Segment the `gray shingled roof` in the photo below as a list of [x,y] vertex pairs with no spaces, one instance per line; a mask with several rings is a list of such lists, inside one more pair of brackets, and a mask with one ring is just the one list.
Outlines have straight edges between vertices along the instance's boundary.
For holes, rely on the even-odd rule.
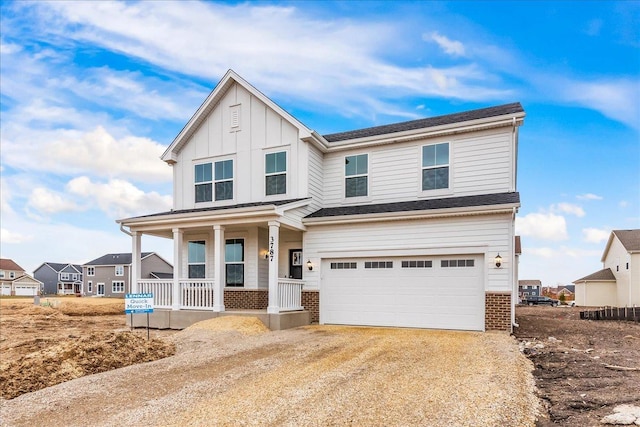
[[613,230],[613,232],[618,238],[621,242],[624,247],[627,251],[640,251],[640,229],[634,229],[632,230]]
[[[113,254],[107,254],[103,256],[93,260],[84,265],[130,265],[132,262],[132,253],[115,253]],[[144,258],[152,254],[152,252],[144,252],[140,255]]]
[[307,218],[314,218],[357,215],[381,213],[389,213],[441,209],[467,207],[472,207],[519,203],[519,193],[514,192],[510,193],[504,193],[480,195],[422,200],[403,202],[349,206],[344,206],[329,208],[323,208],[305,217]]
[[542,285],[541,281],[536,279],[537,280],[519,280],[518,283],[519,286],[540,286]]
[[329,142],[333,142],[374,136],[418,129],[438,126],[492,117],[524,112],[523,108],[519,102],[456,113],[392,124],[373,127],[345,132],[322,135]]
[[148,218],[152,217],[168,215],[179,215],[179,214],[216,211],[250,207],[265,206],[272,205],[279,206],[308,199],[309,198],[296,198],[298,199],[279,200],[264,202],[259,202],[247,203],[232,205],[190,209],[174,210],[140,216],[128,219]]
[[576,283],[586,281],[615,281],[616,279],[611,269],[607,268],[591,274],[575,281],[572,283]]

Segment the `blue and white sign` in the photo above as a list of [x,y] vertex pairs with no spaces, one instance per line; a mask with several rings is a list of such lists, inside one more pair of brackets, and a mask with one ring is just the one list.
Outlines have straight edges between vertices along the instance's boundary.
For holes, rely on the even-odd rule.
[[125,294],[125,314],[148,313],[153,313],[154,309],[153,293],[142,293],[140,294]]

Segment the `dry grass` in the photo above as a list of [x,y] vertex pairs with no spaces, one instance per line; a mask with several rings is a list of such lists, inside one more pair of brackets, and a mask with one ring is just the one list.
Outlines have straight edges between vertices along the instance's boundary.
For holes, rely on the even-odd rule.
[[186,331],[200,330],[217,331],[223,332],[230,331],[234,331],[239,332],[245,335],[253,335],[260,334],[270,331],[258,318],[254,317],[230,316],[223,316],[198,322],[186,328]]

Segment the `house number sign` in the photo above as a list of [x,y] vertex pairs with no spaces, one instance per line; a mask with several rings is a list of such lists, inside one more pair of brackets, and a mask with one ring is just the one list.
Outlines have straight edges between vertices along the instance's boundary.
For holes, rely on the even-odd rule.
[[269,256],[270,262],[272,262],[274,258],[275,248],[275,240],[273,236],[270,237],[269,246]]

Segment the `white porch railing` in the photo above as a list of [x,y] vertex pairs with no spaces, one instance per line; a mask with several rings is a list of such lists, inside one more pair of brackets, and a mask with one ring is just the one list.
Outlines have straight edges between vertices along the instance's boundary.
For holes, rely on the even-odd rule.
[[301,302],[302,289],[304,283],[302,280],[294,279],[288,279],[278,278],[278,302],[280,311],[294,311],[303,309]]
[[180,279],[179,283],[180,291],[180,309],[212,309],[214,304],[214,279]]
[[154,297],[154,308],[172,308],[172,293],[173,283],[171,280],[155,279],[138,279],[138,292],[143,293],[152,293]]

